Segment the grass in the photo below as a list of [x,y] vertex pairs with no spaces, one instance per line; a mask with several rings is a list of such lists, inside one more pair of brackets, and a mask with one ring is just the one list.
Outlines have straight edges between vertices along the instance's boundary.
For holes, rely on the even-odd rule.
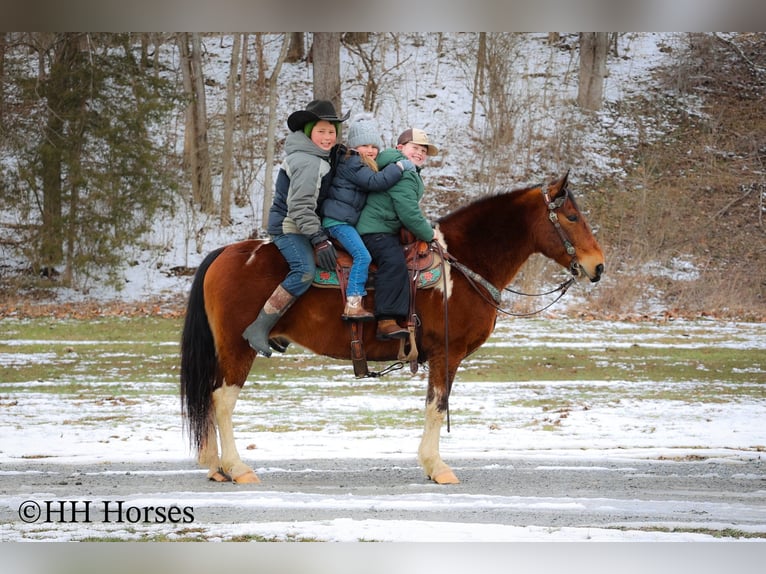
[[[567,381],[584,383],[578,391],[586,400],[589,393],[608,394],[610,390],[592,388],[591,381],[643,383],[662,381],[662,391],[654,391],[650,385],[641,386],[644,398],[717,402],[755,394],[762,396],[766,385],[766,364],[762,350],[733,345],[723,346],[737,337],[736,329],[722,329],[715,322],[701,322],[670,328],[650,323],[643,325],[589,324],[581,347],[576,342],[583,325],[575,321],[554,323],[538,320],[504,322],[487,344],[463,362],[456,381],[485,382]],[[138,317],[134,318],[105,318],[91,321],[38,319],[2,320],[5,341],[0,341],[0,360],[6,364],[0,375],[0,391],[77,394],[86,392],[129,397],[152,393],[177,393],[181,319]],[[336,396],[401,392],[400,372],[387,379],[365,379],[354,381],[350,362],[316,356],[293,345],[286,355],[275,355],[269,360],[259,358],[254,362],[248,384],[256,386],[260,395],[278,394],[287,401],[282,381],[317,381],[316,394]],[[349,384],[327,385],[326,381],[342,381]],[[508,331],[520,328],[524,330],[517,336]],[[667,384],[679,383],[677,390]],[[625,341],[636,341],[626,347]],[[514,345],[503,344],[513,339]]]

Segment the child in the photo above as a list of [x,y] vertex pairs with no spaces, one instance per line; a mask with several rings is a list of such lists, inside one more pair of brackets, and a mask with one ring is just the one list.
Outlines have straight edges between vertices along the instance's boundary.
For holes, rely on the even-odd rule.
[[359,218],[357,229],[378,268],[375,281],[375,315],[378,322],[376,337],[380,340],[408,338],[410,332],[399,325],[398,321],[404,320],[409,310],[409,276],[399,236],[400,228],[405,227],[419,239],[429,242],[441,235],[431,225],[420,209],[419,202],[424,192],[424,185],[419,172],[427,157],[438,154],[438,148],[431,143],[425,131],[415,128],[406,129],[399,137],[396,149],[387,149],[378,156],[377,163],[383,169],[391,163],[408,159],[417,167],[416,171],[407,171],[396,185],[384,192],[371,194]]
[[290,265],[288,274],[267,300],[255,321],[246,328],[243,335],[253,349],[267,357],[271,355],[269,335],[271,329],[290,307],[311,285],[315,272],[315,257],[320,267],[331,269],[335,268],[336,252],[321,224],[317,209],[329,186],[331,177],[330,152],[336,143],[338,126],[349,117],[337,115],[332,102],[325,100],[313,100],[304,109],[293,112],[288,118],[287,123],[291,133],[287,136],[285,144],[286,157],[278,173],[273,202],[269,213],[267,229],[274,243]]
[[366,293],[365,287],[371,256],[354,227],[367,200],[367,193],[386,190],[400,181],[404,170],[415,170],[414,164],[405,158],[391,163],[379,171],[375,159],[378,154],[382,139],[371,114],[359,114],[353,118],[348,131],[348,149],[340,148],[336,161],[336,171],[321,210],[323,216],[322,225],[330,236],[338,240],[354,259],[350,272],[346,290],[347,302],[342,315],[343,320],[373,321],[374,315],[363,307],[362,298]]

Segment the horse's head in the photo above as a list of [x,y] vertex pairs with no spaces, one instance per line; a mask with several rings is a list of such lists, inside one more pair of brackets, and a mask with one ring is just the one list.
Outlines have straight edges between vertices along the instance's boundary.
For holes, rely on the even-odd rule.
[[592,282],[599,281],[604,270],[604,255],[585,217],[579,209],[571,192],[568,188],[568,172],[559,180],[542,189],[544,199],[548,209],[547,216],[551,223],[550,232],[546,236],[546,254],[563,266],[569,268],[574,277],[587,277]]

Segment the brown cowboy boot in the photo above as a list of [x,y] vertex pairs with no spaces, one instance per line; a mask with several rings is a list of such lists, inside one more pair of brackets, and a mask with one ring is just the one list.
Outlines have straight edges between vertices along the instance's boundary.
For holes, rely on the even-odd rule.
[[255,321],[248,326],[242,335],[248,342],[253,349],[267,357],[271,357],[271,350],[269,342],[269,334],[271,329],[283,314],[284,315],[297,298],[283,288],[281,283],[271,295],[264,305]]
[[343,320],[371,321],[375,318],[374,314],[368,311],[363,307],[362,296],[357,295],[355,296],[348,296],[346,304],[342,316]]
[[409,333],[408,329],[401,327],[394,319],[383,319],[378,321],[376,336],[377,340],[405,339],[409,337]]

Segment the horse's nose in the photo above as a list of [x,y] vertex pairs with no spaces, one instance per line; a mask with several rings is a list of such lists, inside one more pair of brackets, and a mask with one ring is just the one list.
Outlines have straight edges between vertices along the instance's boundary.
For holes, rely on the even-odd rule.
[[598,282],[600,279],[604,271],[604,265],[602,264],[598,264],[595,269],[595,274],[593,278],[591,278],[592,283],[593,282]]

